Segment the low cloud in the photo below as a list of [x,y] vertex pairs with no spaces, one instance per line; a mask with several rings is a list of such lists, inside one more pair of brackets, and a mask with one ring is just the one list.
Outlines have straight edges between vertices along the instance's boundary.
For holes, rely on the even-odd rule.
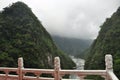
[[[99,26],[102,25],[106,18],[111,16],[117,9],[120,5],[120,0],[35,0],[37,1],[29,0],[20,0],[27,4],[31,7],[33,11],[40,20],[44,26],[51,35],[56,35],[60,36],[76,38],[89,39],[93,39],[97,37],[98,33],[99,29],[100,30]],[[4,1],[0,1],[0,9],[1,9],[9,4],[13,2],[15,2],[18,0],[2,0]]]

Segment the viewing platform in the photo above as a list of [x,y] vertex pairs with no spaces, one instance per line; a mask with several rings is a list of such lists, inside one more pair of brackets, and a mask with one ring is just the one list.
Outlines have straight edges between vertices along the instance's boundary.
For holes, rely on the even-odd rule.
[[[77,80],[79,79],[62,79],[63,76],[67,74],[70,75],[68,74],[73,74],[77,75],[80,79],[79,80],[86,80],[88,79],[83,79],[88,75],[98,75],[104,78],[106,79],[104,80],[119,80],[114,73],[113,70],[112,56],[110,55],[106,55],[105,58],[106,65],[106,69],[104,70],[67,70],[61,69],[60,65],[60,61],[59,57],[55,57],[54,62],[54,69],[38,69],[24,68],[23,63],[23,58],[19,58],[18,61],[18,68],[12,68],[4,67],[0,67],[0,72],[3,74],[0,74],[0,80]],[[39,76],[43,74],[47,74],[52,76],[50,77],[41,77]],[[35,76],[28,76],[25,74],[29,74],[27,73],[32,74]],[[12,73],[10,72],[14,73],[14,75],[9,73]]]

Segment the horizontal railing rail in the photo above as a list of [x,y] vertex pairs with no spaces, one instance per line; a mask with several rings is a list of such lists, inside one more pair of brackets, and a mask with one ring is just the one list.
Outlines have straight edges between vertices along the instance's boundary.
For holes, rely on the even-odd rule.
[[[106,63],[106,69],[104,70],[65,70],[60,68],[60,61],[59,57],[55,57],[54,64],[54,69],[36,69],[24,68],[23,65],[23,59],[21,58],[18,59],[18,68],[12,68],[4,67],[0,67],[0,72],[1,72],[0,76],[0,80],[60,80],[63,78],[61,77],[67,74],[74,74],[78,76],[79,78],[80,76],[80,80],[82,80],[88,75],[100,75],[100,76],[105,78],[105,80],[119,80],[116,76],[113,71],[112,60],[112,56],[110,55],[106,55],[105,59]],[[42,74],[48,74],[52,76],[50,77],[41,77]],[[30,73],[34,74],[34,76],[29,76],[25,74]],[[11,72],[13,73],[15,74],[11,74]]]
[[60,70],[60,74],[62,75],[66,74],[70,74],[83,75],[87,76],[88,75],[97,75],[106,76],[106,70]]

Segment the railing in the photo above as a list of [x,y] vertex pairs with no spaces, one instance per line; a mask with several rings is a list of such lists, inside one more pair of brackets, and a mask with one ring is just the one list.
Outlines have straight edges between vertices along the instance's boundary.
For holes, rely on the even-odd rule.
[[[54,69],[34,69],[24,68],[23,65],[23,59],[21,58],[18,59],[18,68],[10,68],[0,67],[0,72],[3,72],[3,74],[0,74],[0,80],[60,80],[62,79],[62,75],[63,76],[66,74],[75,74],[80,77],[80,80],[84,80],[84,77],[88,75],[99,75],[105,78],[105,80],[119,80],[115,75],[113,72],[112,56],[110,55],[106,55],[105,58],[106,66],[106,70],[62,70],[60,67],[60,61],[59,57],[55,57],[54,64]],[[50,78],[46,77],[41,77],[39,76],[43,74],[49,74],[54,77],[51,78],[49,77]],[[33,76],[26,76],[27,73],[31,73],[35,75]],[[14,72],[14,75],[13,75],[9,73]],[[16,72],[16,76],[15,74]]]

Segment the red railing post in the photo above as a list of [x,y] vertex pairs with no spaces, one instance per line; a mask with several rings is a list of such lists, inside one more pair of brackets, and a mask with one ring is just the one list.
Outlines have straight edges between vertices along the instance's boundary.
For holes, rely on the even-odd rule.
[[60,80],[61,79],[60,72],[61,67],[60,66],[60,58],[59,57],[55,57],[54,62],[54,71],[55,69],[54,73],[54,77],[55,79],[53,80]]
[[22,58],[18,58],[18,80],[22,80],[23,78],[22,69],[24,68],[23,65],[23,58],[21,57]]

